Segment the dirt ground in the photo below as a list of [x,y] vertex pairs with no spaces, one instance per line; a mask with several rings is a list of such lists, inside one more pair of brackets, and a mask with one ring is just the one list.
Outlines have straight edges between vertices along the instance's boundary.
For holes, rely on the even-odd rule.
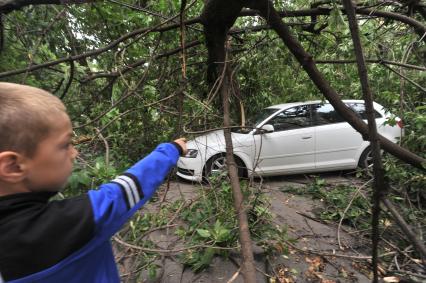
[[[286,226],[290,237],[297,240],[289,250],[289,255],[278,255],[266,258],[261,248],[255,246],[254,250],[257,269],[257,282],[273,282],[267,275],[273,275],[281,279],[277,282],[320,282],[324,283],[339,282],[372,282],[367,276],[370,272],[367,267],[369,254],[364,240],[351,235],[349,227],[340,228],[340,248],[337,239],[337,225],[324,223],[315,216],[314,211],[323,204],[319,201],[313,201],[309,196],[305,197],[282,192],[282,188],[304,186],[313,181],[304,175],[267,178],[263,181],[271,200],[271,208],[276,224]],[[180,282],[184,283],[195,282],[244,282],[239,271],[239,255],[232,256],[232,260],[224,260],[218,257],[214,259],[211,267],[201,273],[195,274],[188,268],[184,268],[173,255],[164,256],[157,264],[162,267],[155,280],[148,280],[147,273],[138,278],[123,277],[123,282]],[[171,183],[170,188],[166,195],[165,202],[172,202],[180,198],[191,200],[196,194],[196,187],[190,183],[181,181]],[[150,238],[159,248],[168,249],[176,249],[184,246],[173,233],[172,229],[157,230],[150,234]],[[349,183],[359,183],[359,180],[350,175],[338,173],[320,175],[328,184]],[[121,274],[126,274],[126,263],[121,262]],[[150,204],[145,208],[152,211],[156,209],[154,204]],[[117,257],[123,256],[116,253]]]

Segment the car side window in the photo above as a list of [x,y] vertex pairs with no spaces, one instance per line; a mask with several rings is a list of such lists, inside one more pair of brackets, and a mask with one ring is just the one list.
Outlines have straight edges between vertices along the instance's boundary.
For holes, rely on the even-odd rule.
[[[361,119],[366,120],[367,120],[367,115],[364,103],[350,103],[347,105],[359,115]],[[374,109],[375,118],[382,118],[382,115],[378,112],[375,110]]]
[[325,104],[317,104],[313,105],[313,112],[314,120],[316,125],[321,125],[337,123],[345,122],[345,121],[338,113],[331,104],[327,103]]
[[301,106],[293,107],[285,110],[281,112],[268,121],[267,124],[273,124],[275,132],[296,129],[311,126],[310,109],[309,105],[303,105]]

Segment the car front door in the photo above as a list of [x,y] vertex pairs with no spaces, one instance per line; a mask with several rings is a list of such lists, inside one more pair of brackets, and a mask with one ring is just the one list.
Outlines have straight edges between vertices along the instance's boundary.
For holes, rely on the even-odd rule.
[[270,119],[264,124],[270,124],[274,127],[274,131],[270,133],[257,134],[255,137],[257,150],[256,151],[255,163],[257,170],[261,171],[264,175],[297,173],[309,170],[315,168],[315,156],[314,152],[315,142],[314,130],[311,121],[310,105],[302,105],[285,109]]

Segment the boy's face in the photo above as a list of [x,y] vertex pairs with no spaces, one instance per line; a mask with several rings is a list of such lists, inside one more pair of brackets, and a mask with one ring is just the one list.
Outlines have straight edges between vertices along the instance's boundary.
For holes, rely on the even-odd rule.
[[26,185],[30,191],[57,191],[63,188],[72,172],[73,164],[74,160],[77,155],[77,151],[73,146],[71,142],[72,134],[72,126],[69,118],[65,113],[62,115],[58,115],[53,121],[52,127],[50,135],[39,144],[33,157],[27,160],[27,174],[25,180]]

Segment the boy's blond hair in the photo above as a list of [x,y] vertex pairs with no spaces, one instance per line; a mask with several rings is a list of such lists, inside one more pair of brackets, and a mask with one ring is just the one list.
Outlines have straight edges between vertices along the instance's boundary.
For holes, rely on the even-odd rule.
[[29,157],[33,156],[39,143],[48,136],[52,129],[51,122],[56,119],[58,114],[66,113],[66,109],[60,99],[45,91],[37,88],[18,84],[0,82],[0,152],[5,151],[14,151],[25,155]]

